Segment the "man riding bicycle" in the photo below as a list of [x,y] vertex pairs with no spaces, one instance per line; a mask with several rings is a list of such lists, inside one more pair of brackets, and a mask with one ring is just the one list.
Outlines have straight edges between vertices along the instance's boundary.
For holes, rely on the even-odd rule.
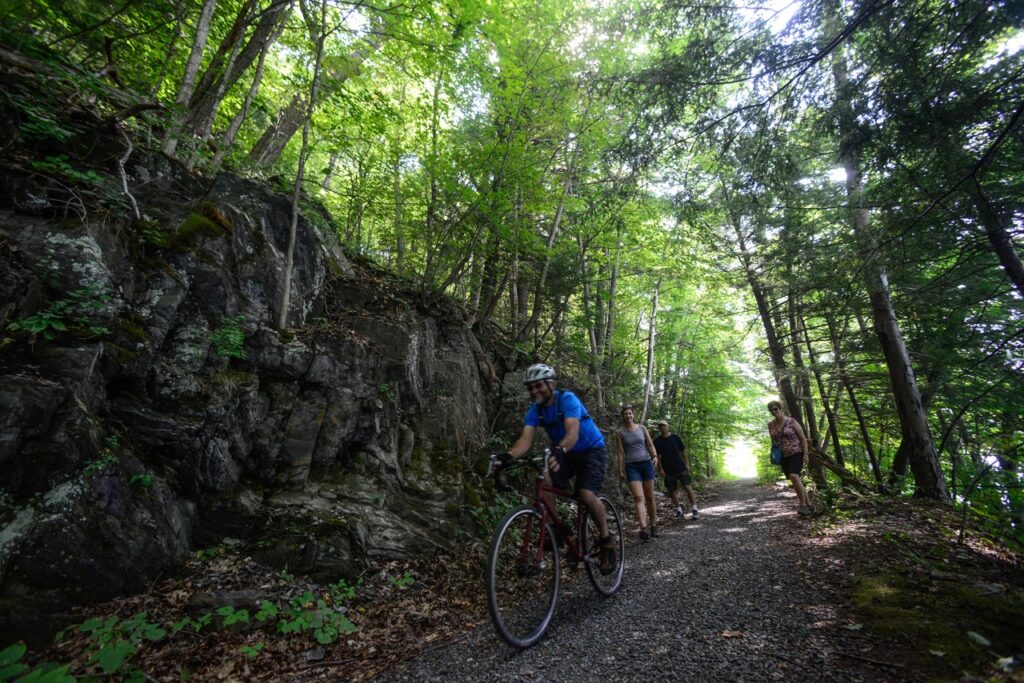
[[522,380],[533,402],[525,416],[522,433],[506,454],[499,456],[496,465],[502,468],[531,450],[536,427],[544,426],[552,445],[546,484],[568,490],[571,478],[576,477],[575,495],[586,508],[597,525],[601,536],[598,543],[601,553],[600,570],[602,574],[610,574],[615,568],[615,551],[608,529],[604,506],[597,497],[603,483],[607,467],[607,452],[602,434],[579,399],[572,392],[555,389],[555,370],[546,364],[533,364],[527,370]]

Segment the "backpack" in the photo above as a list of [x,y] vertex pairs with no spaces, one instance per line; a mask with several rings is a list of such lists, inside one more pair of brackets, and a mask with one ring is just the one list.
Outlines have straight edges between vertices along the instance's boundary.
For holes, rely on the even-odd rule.
[[[565,418],[562,406],[562,401],[563,391],[559,388],[555,393],[555,402],[557,414],[557,423],[564,424]],[[547,425],[544,416],[544,410],[538,406],[538,421],[540,427],[547,429]],[[584,406],[584,413],[580,418],[581,423],[585,420],[591,419],[590,415],[586,413],[586,410]]]

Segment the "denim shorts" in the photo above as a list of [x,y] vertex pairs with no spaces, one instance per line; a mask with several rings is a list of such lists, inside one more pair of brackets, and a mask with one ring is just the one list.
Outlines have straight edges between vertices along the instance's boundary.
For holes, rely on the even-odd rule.
[[645,481],[654,480],[655,476],[653,465],[651,459],[646,461],[634,462],[625,464],[626,475],[628,481]]
[[570,479],[577,478],[573,490],[575,494],[581,489],[586,489],[598,494],[601,490],[607,469],[607,452],[604,446],[577,452],[566,453],[559,461],[559,472],[550,472],[552,481],[556,487],[568,490],[570,486]]

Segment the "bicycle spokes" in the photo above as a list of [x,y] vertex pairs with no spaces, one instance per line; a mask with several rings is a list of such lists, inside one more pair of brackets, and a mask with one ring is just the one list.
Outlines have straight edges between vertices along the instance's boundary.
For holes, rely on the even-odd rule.
[[540,639],[550,622],[557,602],[560,573],[557,543],[549,526],[542,530],[540,513],[534,508],[525,507],[511,511],[499,527],[489,552],[485,580],[491,617],[496,629],[504,640],[515,647],[528,647]]

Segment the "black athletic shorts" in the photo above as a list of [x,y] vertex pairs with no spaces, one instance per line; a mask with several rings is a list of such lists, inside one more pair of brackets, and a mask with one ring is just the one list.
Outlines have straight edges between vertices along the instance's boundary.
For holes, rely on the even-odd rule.
[[665,481],[667,492],[670,494],[676,491],[680,485],[685,486],[692,484],[692,479],[689,470],[685,470],[679,473],[674,473],[666,472]]
[[804,458],[802,453],[798,453],[794,455],[784,456],[781,465],[783,473],[788,476],[792,474],[801,475],[804,463]]
[[607,467],[607,452],[605,446],[583,451],[566,453],[559,461],[559,472],[550,472],[553,483],[556,487],[569,490],[570,486],[570,479],[576,477],[574,493],[582,489],[587,489],[596,493],[600,492],[605,478]]

